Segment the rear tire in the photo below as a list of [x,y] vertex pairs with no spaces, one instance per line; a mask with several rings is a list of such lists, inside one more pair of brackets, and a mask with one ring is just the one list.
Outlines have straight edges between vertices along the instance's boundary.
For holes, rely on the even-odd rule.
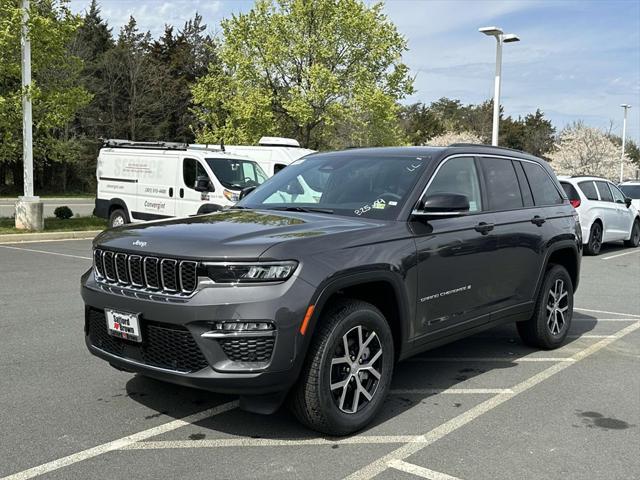
[[637,248],[640,243],[640,219],[635,219],[632,227],[630,239],[623,242],[626,247]]
[[129,223],[129,221],[126,212],[122,209],[117,208],[113,210],[110,214],[108,224],[109,228],[119,227]]
[[377,414],[382,406],[389,391],[394,363],[394,346],[390,328],[384,316],[374,305],[358,300],[349,300],[338,304],[320,318],[318,328],[314,335],[301,375],[289,398],[290,407],[300,422],[312,429],[327,435],[346,435],[364,428]]
[[584,253],[587,255],[597,256],[600,252],[602,245],[603,234],[603,230],[602,225],[598,222],[594,222],[591,228],[589,238],[587,243],[584,248]]
[[560,265],[553,265],[547,270],[536,304],[534,313],[531,319],[516,324],[518,332],[524,343],[532,347],[548,350],[562,346],[570,329],[573,311],[573,286],[572,281],[566,269]]

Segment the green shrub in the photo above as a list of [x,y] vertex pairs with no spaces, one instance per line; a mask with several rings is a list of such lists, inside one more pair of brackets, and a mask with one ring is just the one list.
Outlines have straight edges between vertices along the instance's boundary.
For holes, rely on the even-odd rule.
[[55,217],[62,220],[71,218],[73,217],[73,213],[71,209],[69,207],[65,206],[60,206],[55,209],[54,212]]

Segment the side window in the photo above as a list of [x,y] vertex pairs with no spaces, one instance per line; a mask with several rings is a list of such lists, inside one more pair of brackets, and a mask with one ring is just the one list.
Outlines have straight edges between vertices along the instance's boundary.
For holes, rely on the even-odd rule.
[[534,204],[533,195],[528,181],[523,168],[521,162],[517,161],[513,161],[521,191],[523,197],[524,205],[527,206],[533,206]]
[[487,191],[486,193],[488,201],[488,210],[498,211],[522,208],[524,205],[515,170],[511,160],[505,159],[483,157],[481,159]]
[[285,168],[287,166],[283,164],[275,164],[274,167],[274,175]]
[[607,183],[603,181],[596,181],[595,183],[599,192],[601,201],[613,202],[613,197],[610,190],[609,189]]
[[561,204],[563,201],[563,197],[557,189],[553,181],[541,166],[535,163],[527,162],[521,162],[527,176],[533,195],[534,201],[536,205],[550,205]]
[[184,158],[183,161],[183,179],[185,186],[191,189],[194,189],[197,176],[208,176],[206,171],[202,165],[198,160],[190,158]]
[[612,192],[615,203],[620,203],[625,204],[625,197],[623,193],[615,186],[614,185],[609,183],[608,185],[610,188],[611,192]]
[[470,208],[470,212],[476,212],[482,210],[482,202],[478,175],[473,157],[458,157],[446,161],[440,168],[433,179],[426,192],[427,196],[439,193],[452,193],[466,195],[469,201]]
[[593,181],[585,181],[578,183],[578,185],[586,197],[590,200],[599,200],[599,198]]

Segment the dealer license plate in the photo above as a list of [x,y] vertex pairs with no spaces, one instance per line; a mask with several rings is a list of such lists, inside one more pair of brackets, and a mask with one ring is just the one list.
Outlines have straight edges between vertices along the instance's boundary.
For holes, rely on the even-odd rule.
[[105,309],[105,314],[107,323],[108,333],[113,336],[124,339],[136,342],[142,342],[141,332],[139,320],[139,314],[125,312],[109,309]]

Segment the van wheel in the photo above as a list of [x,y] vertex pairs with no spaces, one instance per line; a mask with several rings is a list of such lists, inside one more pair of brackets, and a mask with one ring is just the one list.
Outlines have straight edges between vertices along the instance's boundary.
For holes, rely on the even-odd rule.
[[630,240],[625,240],[624,243],[625,246],[635,248],[640,244],[640,220],[635,218],[631,232]]
[[121,209],[114,209],[111,213],[109,217],[108,225],[110,228],[122,226],[129,222],[125,211]]
[[603,236],[603,228],[599,222],[594,222],[591,228],[589,238],[587,243],[584,249],[584,254],[595,256],[599,254],[601,249]]
[[534,347],[548,350],[558,348],[563,344],[570,329],[573,311],[573,284],[567,271],[562,265],[554,265],[547,270],[542,287],[537,300],[534,313],[531,319],[516,324],[519,335],[525,344]]
[[371,422],[382,406],[389,391],[394,361],[394,346],[390,328],[384,316],[374,305],[358,300],[349,300],[339,304],[320,318],[318,330],[314,334],[301,376],[290,396],[290,407],[298,419],[309,428],[328,435],[346,435],[361,429]]

